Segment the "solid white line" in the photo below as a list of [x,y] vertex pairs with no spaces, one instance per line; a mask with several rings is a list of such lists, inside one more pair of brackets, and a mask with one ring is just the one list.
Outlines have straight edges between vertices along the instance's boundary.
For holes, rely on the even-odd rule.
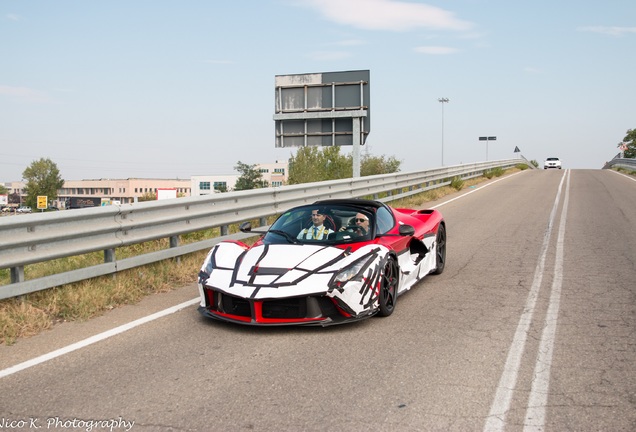
[[165,316],[174,313],[199,302],[201,298],[197,298],[190,300],[169,308],[101,333],[67,346],[24,362],[0,371],[0,379],[31,367],[45,362],[66,354],[127,331],[141,325]]
[[[138,326],[162,317],[176,312],[184,308],[195,304],[200,301],[199,297],[167,309],[107,331],[35,358],[13,366],[0,371],[0,378],[8,376],[23,370],[77,350],[129,330]],[[445,202],[431,208],[437,208],[491,185],[521,173],[519,172],[512,175],[502,178]]]
[[503,431],[505,426],[505,419],[510,407],[527,338],[543,276],[546,257],[553,225],[560,199],[563,184],[566,176],[564,175],[561,180],[549,219],[548,226],[545,232],[538,262],[535,270],[533,282],[511,344],[506,361],[486,423],[483,431]]
[[632,176],[624,174],[614,170],[610,170],[610,171],[615,173],[628,179],[636,182],[636,178],[635,178]]
[[487,184],[470,191],[459,196],[439,204],[435,206],[429,207],[430,209],[434,209],[442,206],[459,199],[478,191],[482,189],[490,186],[500,181],[505,180],[519,174],[523,172],[524,171],[520,171],[518,172],[510,175],[499,179]]
[[544,430],[553,351],[555,342],[560,303],[563,275],[564,253],[564,242],[567,207],[568,209],[570,176],[568,175],[557,240],[554,274],[550,299],[535,366],[532,385],[524,425],[524,432],[539,432]]

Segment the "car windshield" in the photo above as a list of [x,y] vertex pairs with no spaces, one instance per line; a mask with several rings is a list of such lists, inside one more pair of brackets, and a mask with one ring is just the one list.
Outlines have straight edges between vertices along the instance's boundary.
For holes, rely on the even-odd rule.
[[367,241],[373,238],[375,223],[374,213],[369,209],[362,207],[342,205],[333,206],[315,205],[309,205],[294,208],[284,213],[277,219],[263,238],[263,242],[267,244],[337,244]]

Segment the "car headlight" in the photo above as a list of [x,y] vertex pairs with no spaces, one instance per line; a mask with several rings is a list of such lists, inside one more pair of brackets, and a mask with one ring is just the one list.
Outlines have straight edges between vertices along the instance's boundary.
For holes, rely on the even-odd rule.
[[373,258],[366,257],[356,261],[346,267],[336,274],[334,280],[340,284],[341,284],[356,278],[359,275],[367,268],[373,259]]

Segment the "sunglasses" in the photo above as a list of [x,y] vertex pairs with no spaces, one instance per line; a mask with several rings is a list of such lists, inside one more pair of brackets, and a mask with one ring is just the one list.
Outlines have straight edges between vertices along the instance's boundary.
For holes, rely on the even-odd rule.
[[368,221],[368,219],[356,218],[355,221],[358,222],[364,222]]

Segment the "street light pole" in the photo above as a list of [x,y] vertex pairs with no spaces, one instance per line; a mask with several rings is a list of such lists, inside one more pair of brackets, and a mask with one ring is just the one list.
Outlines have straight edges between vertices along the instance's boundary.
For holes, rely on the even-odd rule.
[[448,103],[450,99],[446,98],[438,98],[438,102],[442,103],[442,142],[441,161],[441,165],[444,166],[444,103]]

